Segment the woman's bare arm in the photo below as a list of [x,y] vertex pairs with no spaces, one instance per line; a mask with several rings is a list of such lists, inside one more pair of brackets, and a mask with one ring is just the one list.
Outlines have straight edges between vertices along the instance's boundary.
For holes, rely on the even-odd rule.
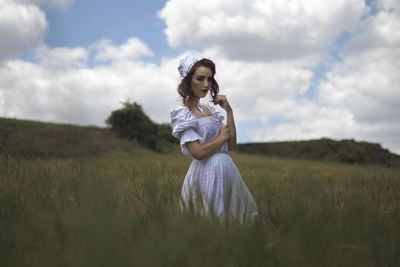
[[204,144],[199,144],[201,143],[197,140],[192,142],[186,142],[185,145],[187,149],[194,159],[201,160],[206,158],[209,157],[217,152],[221,147],[224,143],[225,141],[230,139],[230,131],[228,127],[226,126],[222,126],[219,134],[216,138],[209,142]]
[[236,129],[232,109],[225,95],[217,95],[215,99],[215,103],[219,105],[226,111],[227,115],[227,125],[230,131],[230,137],[228,141],[228,149],[231,150],[235,148],[236,146],[237,141],[236,136]]
[[228,141],[228,149],[231,150],[235,148],[236,146],[237,141],[236,134],[235,122],[234,121],[233,112],[231,108],[229,107],[230,109],[226,111],[227,113],[227,125],[230,131],[230,138]]

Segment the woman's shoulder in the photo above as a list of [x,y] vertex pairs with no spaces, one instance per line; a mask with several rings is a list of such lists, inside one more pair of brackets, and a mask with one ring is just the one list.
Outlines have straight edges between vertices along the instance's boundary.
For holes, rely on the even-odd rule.
[[173,123],[174,122],[179,122],[192,121],[196,119],[188,107],[184,106],[178,106],[170,110],[170,117]]
[[179,107],[172,108],[170,113],[171,121],[172,135],[178,138],[180,138],[180,134],[184,131],[190,128],[192,128],[196,129],[198,126],[198,121],[196,118],[187,107],[181,106],[177,106]]
[[190,111],[188,107],[184,106],[177,106],[175,107],[170,110],[170,114],[171,118],[178,116],[185,116],[185,118],[188,114],[189,116]]
[[189,110],[188,107],[180,105],[178,106],[177,106],[171,109],[170,112],[171,113],[181,112],[187,110]]

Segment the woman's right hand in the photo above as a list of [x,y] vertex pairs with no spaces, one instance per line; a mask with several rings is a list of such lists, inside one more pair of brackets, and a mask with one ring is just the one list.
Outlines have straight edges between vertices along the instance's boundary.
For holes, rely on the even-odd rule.
[[226,125],[224,125],[220,128],[219,135],[220,136],[226,141],[230,139],[230,131],[228,126]]

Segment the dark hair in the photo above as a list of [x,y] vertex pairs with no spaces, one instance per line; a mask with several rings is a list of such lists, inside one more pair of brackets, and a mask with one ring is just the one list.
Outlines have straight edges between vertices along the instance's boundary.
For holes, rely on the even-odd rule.
[[181,81],[177,89],[180,96],[182,97],[184,105],[190,108],[192,108],[196,102],[196,98],[194,94],[191,86],[191,82],[193,75],[198,67],[203,66],[211,69],[212,74],[211,85],[211,90],[210,94],[211,98],[210,101],[214,103],[215,99],[219,92],[219,87],[217,82],[214,77],[216,72],[215,65],[210,59],[204,58],[195,63],[191,68],[188,73]]

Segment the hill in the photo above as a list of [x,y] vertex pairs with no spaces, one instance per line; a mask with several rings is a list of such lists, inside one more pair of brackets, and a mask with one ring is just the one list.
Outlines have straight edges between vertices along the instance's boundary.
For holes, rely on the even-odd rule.
[[111,153],[127,153],[129,154],[140,153],[147,150],[134,142],[119,138],[109,129],[92,126],[81,126],[66,124],[51,123],[35,121],[4,118],[0,118],[0,155],[10,155],[25,158],[35,158],[40,157],[47,158],[51,157],[62,158],[95,155],[101,155]]
[[348,140],[342,140],[338,141],[326,138],[316,140],[302,141],[274,142],[266,143],[256,143],[238,144],[237,148],[238,152],[286,158],[331,161],[362,164],[378,164],[387,166],[400,167],[400,156],[392,153],[389,150],[382,148],[380,144],[356,141],[352,139]]
[[[86,156],[98,156],[108,154],[128,154],[153,153],[148,148],[137,142],[120,137],[109,128],[54,123],[4,118],[0,118],[0,155],[10,155],[25,158],[49,158],[53,157],[60,158],[66,158]],[[242,153],[254,154],[285,158],[330,161],[363,164],[375,164],[400,167],[400,157],[383,148],[378,144],[348,140],[338,141],[324,138],[319,140],[238,144],[236,151]],[[166,140],[161,140],[163,150],[156,150],[156,152],[169,152],[178,150],[178,143],[171,143],[170,137],[162,137]]]

